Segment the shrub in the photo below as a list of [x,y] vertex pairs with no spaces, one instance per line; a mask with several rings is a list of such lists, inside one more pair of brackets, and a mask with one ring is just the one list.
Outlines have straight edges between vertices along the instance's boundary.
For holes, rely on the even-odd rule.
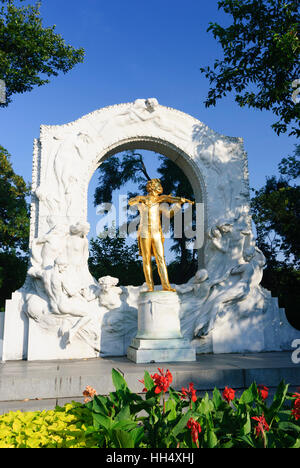
[[36,448],[40,447],[67,448],[83,447],[116,448],[300,448],[300,393],[288,393],[288,385],[281,381],[271,402],[267,405],[268,387],[254,383],[237,398],[234,389],[226,387],[222,393],[215,388],[210,397],[207,392],[203,397],[197,397],[193,382],[179,392],[170,387],[173,379],[170,370],[158,369],[157,373],[151,375],[146,371],[142,381],[144,395],[131,392],[122,374],[113,368],[111,376],[116,390],[105,396],[99,395],[88,385],[83,393],[86,398],[84,404],[74,402],[52,411],[27,413],[15,412],[0,417],[0,447]]
[[144,386],[145,398],[130,391],[125,380],[119,372],[113,370],[113,380],[116,390],[106,397],[93,394],[85,406],[92,412],[94,429],[98,435],[98,446],[110,448],[127,448],[131,447],[148,448],[256,448],[264,447],[275,448],[300,448],[300,394],[288,394],[288,386],[282,381],[278,387],[271,404],[266,404],[268,393],[267,387],[254,383],[236,399],[234,390],[226,387],[222,394],[215,388],[210,398],[207,392],[202,398],[197,398],[193,384],[189,383],[189,388],[183,388],[181,392],[176,391],[170,386],[172,382],[172,374],[159,369],[159,373],[152,375],[146,372],[141,382]]
[[62,408],[57,406],[55,410],[48,411],[24,412],[18,411],[9,413],[0,417],[0,448],[80,448],[96,446],[96,442],[88,433],[88,427],[92,422],[92,417],[91,413],[86,407],[79,403],[72,402],[66,405]]

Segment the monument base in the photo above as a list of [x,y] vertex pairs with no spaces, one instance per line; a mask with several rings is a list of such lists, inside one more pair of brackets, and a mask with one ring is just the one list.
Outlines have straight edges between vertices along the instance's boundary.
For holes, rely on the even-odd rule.
[[132,341],[127,351],[127,358],[136,363],[172,362],[189,361],[196,361],[196,351],[187,339],[183,338],[180,327],[180,321],[179,317],[180,307],[179,300],[176,292],[166,291],[154,291],[152,292],[144,292],[140,294],[138,306],[138,332],[136,336]]
[[148,339],[142,339],[134,338],[127,351],[127,358],[136,363],[182,362],[183,361],[187,362],[196,361],[196,351],[190,344],[189,340],[183,338],[179,339]]

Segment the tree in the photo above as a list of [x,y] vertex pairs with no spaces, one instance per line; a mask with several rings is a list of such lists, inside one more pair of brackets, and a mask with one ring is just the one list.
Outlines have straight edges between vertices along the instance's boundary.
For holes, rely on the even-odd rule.
[[112,201],[112,195],[114,190],[118,190],[123,185],[130,181],[137,183],[140,190],[145,190],[146,182],[151,179],[145,166],[142,154],[135,151],[130,151],[123,153],[122,157],[115,155],[111,156],[105,161],[101,165],[98,170],[99,174],[98,182],[98,186],[95,191],[94,198],[94,205],[96,206],[102,203],[108,203]]
[[286,309],[287,316],[291,324],[300,329],[300,319],[299,315],[300,305],[300,244],[299,240],[300,224],[300,188],[296,181],[300,175],[300,145],[297,145],[293,156],[283,158],[279,166],[280,177],[273,176],[268,178],[264,187],[256,191],[251,203],[252,207],[253,220],[256,225],[258,247],[262,250],[267,260],[267,264],[261,284],[279,298],[280,305]]
[[15,174],[10,161],[10,154],[0,145],[0,247],[1,251],[8,253],[13,252],[26,252],[28,249],[29,225],[29,208],[26,199],[30,192],[30,188],[21,176]]
[[15,174],[10,161],[10,154],[0,145],[0,307],[3,306],[6,298],[10,297],[11,293],[23,285],[26,275],[28,256],[29,226],[29,207],[26,198],[29,194],[30,189],[21,176]]
[[207,31],[211,31],[222,47],[224,56],[223,60],[216,59],[213,68],[209,66],[200,69],[209,80],[211,86],[205,101],[206,107],[215,106],[217,101],[232,91],[235,92],[235,101],[242,107],[246,106],[262,110],[272,110],[280,119],[271,126],[277,134],[287,132],[290,127],[290,135],[300,135],[299,125],[300,103],[294,103],[291,97],[293,92],[292,85],[295,80],[299,79],[299,39],[297,33],[299,22],[299,0],[223,0],[218,2],[219,9],[223,8],[224,12],[232,16],[233,23],[226,28],[216,23],[211,23]]
[[45,28],[42,24],[42,20],[40,16],[40,4],[24,6],[16,6],[13,0],[0,0],[3,5],[0,9],[0,78],[5,81],[6,95],[6,102],[0,102],[0,106],[5,107],[12,101],[11,95],[30,91],[36,86],[40,86],[50,82],[47,77],[57,76],[59,72],[68,73],[78,62],[83,62],[84,52],[82,48],[77,49],[67,44],[61,36],[55,32],[55,26]]
[[270,265],[277,265],[279,255],[286,264],[290,264],[294,267],[300,267],[300,242],[299,238],[300,226],[300,187],[294,181],[300,177],[300,145],[297,144],[294,155],[283,159],[279,165],[279,177],[273,176],[267,178],[265,186],[255,192],[252,202],[253,219],[256,225],[257,235],[257,242],[264,252]]
[[144,283],[142,263],[138,258],[138,249],[136,243],[130,246],[126,245],[126,239],[118,236],[112,237],[108,235],[105,237],[99,237],[90,241],[90,247],[89,268],[92,275],[97,279],[108,275],[119,278],[121,285],[140,285]]

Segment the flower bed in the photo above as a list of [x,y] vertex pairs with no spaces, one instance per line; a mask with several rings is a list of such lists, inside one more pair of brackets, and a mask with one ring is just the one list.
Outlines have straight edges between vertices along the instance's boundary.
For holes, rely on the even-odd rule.
[[210,398],[207,393],[201,398],[197,397],[193,382],[179,392],[172,389],[172,373],[168,370],[158,369],[158,373],[151,375],[146,371],[142,380],[144,396],[131,392],[121,374],[113,368],[112,375],[115,391],[106,396],[97,395],[96,391],[88,386],[83,393],[85,397],[85,404],[73,402],[52,411],[32,412],[24,413],[18,412],[0,416],[0,448],[14,447],[19,448],[70,448],[74,447],[119,448],[300,448],[300,393],[288,393],[288,385],[281,381],[271,404],[267,405],[268,387],[254,383],[237,398],[233,389],[226,387],[222,393],[215,388]]

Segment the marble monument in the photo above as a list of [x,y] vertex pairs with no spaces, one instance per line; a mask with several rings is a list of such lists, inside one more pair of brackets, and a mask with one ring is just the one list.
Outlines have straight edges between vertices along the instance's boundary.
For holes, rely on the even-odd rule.
[[[170,354],[166,351],[166,360],[176,360],[176,350],[185,350],[192,353],[219,353],[291,350],[293,340],[300,338],[300,332],[291,326],[277,300],[260,285],[266,260],[256,245],[251,218],[247,158],[242,138],[224,136],[207,127],[204,123],[180,111],[160,105],[154,97],[103,108],[65,125],[41,126],[39,138],[34,141],[30,235],[30,263],[25,284],[6,301],[5,313],[0,322],[0,351],[2,360],[41,360],[114,356],[124,356],[132,343],[147,353],[145,338],[151,345],[152,360],[162,359],[162,354],[156,356],[154,342],[160,332],[160,340],[173,343]],[[203,235],[197,244],[199,263],[198,272],[186,285],[170,285],[170,291],[148,291],[150,285],[132,286],[119,286],[120,279],[111,277],[93,278],[88,269],[88,251],[87,195],[89,182],[94,172],[106,158],[122,150],[143,149],[155,151],[168,157],[180,167],[189,179],[193,188],[196,204],[204,206]],[[170,309],[166,308],[167,319],[162,321],[160,299],[162,294],[172,296]]]

